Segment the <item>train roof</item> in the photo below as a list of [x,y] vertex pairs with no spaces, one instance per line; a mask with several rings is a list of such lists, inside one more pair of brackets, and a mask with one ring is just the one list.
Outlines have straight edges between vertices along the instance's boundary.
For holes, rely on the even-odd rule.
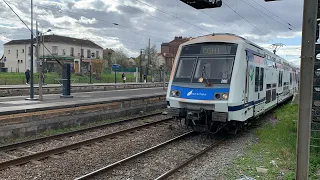
[[221,38],[217,38],[217,40],[221,41],[225,40],[226,41],[235,41],[244,42],[251,45],[256,47],[262,50],[267,52],[273,56],[275,56],[283,61],[282,63],[287,65],[291,67],[292,68],[297,69],[301,69],[295,65],[291,63],[285,59],[277,55],[262,47],[254,43],[249,40],[242,37],[238,35],[230,33],[214,33],[212,34],[206,35],[197,37],[190,40],[182,44],[181,45],[181,46],[191,44],[193,40],[203,38],[209,37],[222,36]]

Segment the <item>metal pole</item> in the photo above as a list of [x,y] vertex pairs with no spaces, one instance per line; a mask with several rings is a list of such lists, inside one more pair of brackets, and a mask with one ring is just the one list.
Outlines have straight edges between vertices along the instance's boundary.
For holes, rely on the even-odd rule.
[[33,100],[34,98],[34,86],[33,82],[34,84],[33,73],[33,0],[31,0],[31,41],[30,54],[31,58],[30,67],[30,100]]
[[142,79],[142,50],[141,48],[140,55],[140,82],[142,83],[143,82]]
[[36,30],[37,44],[36,42],[37,46],[36,50],[37,56],[37,60],[39,64],[38,75],[39,73],[39,100],[41,101],[43,100],[42,85],[42,62],[39,58],[39,54],[40,50],[39,52],[40,46],[39,48],[40,43],[39,38],[40,32],[38,35],[38,22],[36,22]]
[[150,59],[150,39],[149,37],[148,50],[148,60],[147,67],[146,72],[147,70],[146,75],[146,82],[148,82],[148,75],[149,71]]
[[116,76],[116,68],[114,69],[115,75],[115,85],[117,83]]
[[[44,38],[43,33],[41,33],[42,37],[42,41],[43,53],[43,57],[42,62],[44,62],[44,58],[45,60],[44,55]],[[45,79],[43,76],[43,85],[45,85]],[[43,74],[44,76],[44,71],[45,69],[43,66]],[[46,61],[45,64],[46,66]]]
[[302,33],[301,65],[301,72],[300,76],[301,82],[300,86],[305,88],[300,88],[299,109],[298,131],[297,138],[297,155],[296,178],[298,180],[307,180],[309,172],[309,165],[310,143],[311,116],[313,84],[313,79],[315,51],[315,46],[316,24],[317,14],[318,0],[304,0],[303,24]]
[[93,60],[90,60],[90,84],[92,84],[92,62],[91,61]]
[[163,80],[163,90],[165,90],[165,72],[163,68],[162,72]]

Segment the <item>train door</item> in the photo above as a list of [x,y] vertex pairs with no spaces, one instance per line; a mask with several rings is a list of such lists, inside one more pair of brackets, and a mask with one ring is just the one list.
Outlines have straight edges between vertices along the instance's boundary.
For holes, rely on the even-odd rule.
[[279,69],[278,74],[278,86],[277,91],[278,97],[277,95],[278,103],[279,103],[281,102],[283,98],[282,99],[283,85],[283,73],[282,69]]
[[254,116],[256,116],[263,112],[264,111],[265,99],[265,90],[264,86],[265,82],[265,69],[263,63],[264,65],[264,57],[258,56],[259,55],[254,55],[255,68],[254,93],[254,102],[253,100],[254,108]]
[[247,51],[246,50],[247,68],[247,83],[246,81],[247,86],[246,91],[245,89],[247,95],[245,96],[248,98],[245,98],[245,105],[249,106],[248,107],[247,111],[249,112],[247,113],[249,117],[253,116],[254,108],[253,102],[255,101],[255,93],[254,95],[255,89],[255,64],[253,59],[253,55],[251,52]]

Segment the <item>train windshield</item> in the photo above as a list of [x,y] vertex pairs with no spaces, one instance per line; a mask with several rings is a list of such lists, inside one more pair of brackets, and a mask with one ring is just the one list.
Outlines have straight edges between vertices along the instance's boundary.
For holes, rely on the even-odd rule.
[[216,83],[214,84],[223,83],[229,83],[231,76],[234,59],[235,58],[227,57],[219,57],[215,58],[199,58],[195,71],[194,77],[192,82],[203,82],[209,81],[209,83]]
[[174,82],[184,82],[218,84],[226,84],[230,83],[232,71],[236,53],[237,48],[237,44],[227,43],[222,43],[206,43],[189,45],[184,47],[183,48],[180,55],[180,59],[178,65],[174,80]]

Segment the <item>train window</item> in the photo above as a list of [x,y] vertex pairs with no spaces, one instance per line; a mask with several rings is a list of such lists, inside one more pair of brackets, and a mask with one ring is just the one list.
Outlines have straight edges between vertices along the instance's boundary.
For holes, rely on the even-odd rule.
[[193,67],[195,62],[195,59],[193,58],[186,58],[184,59],[180,59],[179,63],[175,77],[174,81],[179,82],[190,82],[191,80]]
[[260,91],[264,90],[263,89],[264,79],[264,68],[260,68],[260,83],[259,81],[260,85]]
[[259,67],[256,67],[255,70],[255,92],[258,92],[259,90]]
[[199,58],[195,71],[193,82],[198,82],[199,78],[203,77],[201,78],[207,79],[211,83],[229,83],[231,78],[233,63],[234,62],[234,58],[224,57],[217,57],[215,58]]

